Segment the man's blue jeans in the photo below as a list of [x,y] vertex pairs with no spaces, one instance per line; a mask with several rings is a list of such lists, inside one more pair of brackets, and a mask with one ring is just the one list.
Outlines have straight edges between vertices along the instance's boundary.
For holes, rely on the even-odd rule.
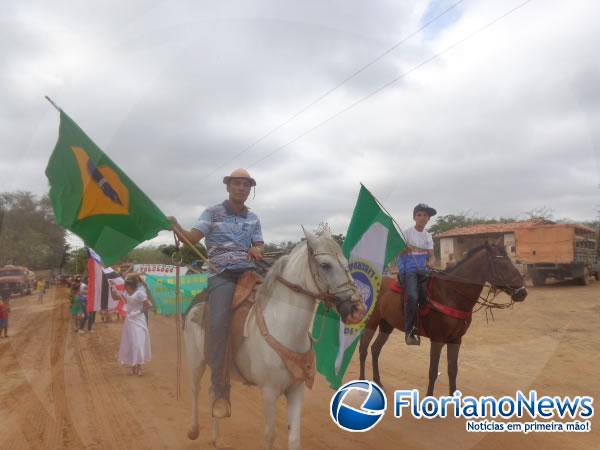
[[231,321],[231,305],[237,281],[243,272],[239,271],[225,271],[219,274],[209,277],[207,290],[208,292],[209,314],[208,321],[209,332],[208,343],[208,362],[211,368],[211,378],[213,391],[216,398],[224,397],[228,399],[229,395],[230,385],[224,381],[227,377],[222,373],[225,369],[225,360]]

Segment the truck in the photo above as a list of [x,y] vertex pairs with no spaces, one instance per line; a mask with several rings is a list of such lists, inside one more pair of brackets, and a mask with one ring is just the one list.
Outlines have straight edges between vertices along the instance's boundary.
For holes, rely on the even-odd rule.
[[35,274],[27,268],[22,266],[8,265],[0,268],[0,290],[7,284],[12,294],[16,294],[23,295],[23,294],[27,295],[31,294],[35,284]]
[[548,278],[563,280],[575,279],[580,285],[587,285],[590,281],[592,276],[598,280],[600,275],[600,264],[598,259],[597,232],[593,229],[579,224],[544,224],[515,230],[516,252],[516,260],[526,265],[526,270],[534,286],[544,285]]

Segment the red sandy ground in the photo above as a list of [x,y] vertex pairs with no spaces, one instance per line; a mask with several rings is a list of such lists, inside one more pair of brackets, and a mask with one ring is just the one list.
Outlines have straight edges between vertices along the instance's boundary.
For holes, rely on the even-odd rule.
[[[51,289],[40,306],[35,295],[11,300],[9,339],[0,338],[0,449],[130,449],[134,448],[167,449],[211,448],[209,412],[206,402],[207,376],[203,382],[201,436],[196,442],[186,439],[191,406],[188,374],[184,358],[181,400],[176,400],[176,336],[174,318],[151,316],[150,326],[154,359],[147,365],[143,378],[131,377],[116,360],[121,324],[97,322],[93,334],[78,335],[70,327],[66,290]],[[583,395],[600,396],[600,363],[598,359],[600,344],[600,281],[584,288],[567,283],[531,289],[527,300],[511,310],[497,311],[493,322],[486,323],[485,314],[477,313],[461,350],[458,386],[464,395],[514,395],[515,391],[535,389],[542,395]],[[307,393],[302,423],[302,441],[304,449],[403,449],[424,448],[447,449],[598,449],[600,423],[592,417],[592,431],[588,433],[470,433],[465,431],[465,419],[394,419],[390,408],[382,422],[368,433],[351,433],[340,430],[330,420],[328,409],[332,392],[323,378],[319,376],[313,389]],[[258,389],[235,385],[232,396],[233,416],[222,424],[222,447],[235,449],[262,448],[263,418]],[[385,347],[381,359],[383,381],[388,389],[425,389],[428,366],[428,341],[419,348],[405,346],[400,333],[396,332]],[[287,438],[285,404],[282,398],[279,403],[277,448],[286,448]],[[447,395],[446,365],[443,357],[436,393]],[[356,356],[345,379],[350,380],[358,376]]]

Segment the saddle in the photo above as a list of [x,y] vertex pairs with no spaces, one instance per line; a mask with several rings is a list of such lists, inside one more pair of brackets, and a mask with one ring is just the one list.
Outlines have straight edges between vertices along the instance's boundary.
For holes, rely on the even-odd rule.
[[[419,336],[429,337],[425,329],[421,318],[429,313],[430,309],[429,305],[432,283],[433,279],[427,275],[419,278],[418,287],[418,311],[417,324]],[[389,285],[389,289],[394,292],[399,294],[402,301],[399,306],[403,322],[404,320],[404,306],[407,302],[407,295],[403,284],[399,283],[396,279],[392,279]]]
[[[427,276],[419,280],[419,298],[418,302],[419,306],[419,316],[422,317],[426,316],[433,310],[437,311],[447,316],[463,320],[469,320],[472,315],[472,311],[462,311],[440,303],[432,298],[433,277]],[[403,299],[403,304],[407,302],[404,286],[398,283],[397,280],[392,279],[389,286],[390,290],[400,294]],[[423,328],[422,321],[419,321],[419,334],[427,336]]]
[[[256,289],[263,280],[261,276],[254,272],[245,272],[237,282],[231,306],[232,316],[230,331],[230,344],[231,350],[227,363],[231,366],[236,366],[229,364],[232,360],[232,356],[241,346],[244,340],[247,336],[247,329],[246,325],[251,312],[255,305],[256,301],[255,295]],[[246,384],[252,384],[247,381]]]
[[[418,304],[420,309],[426,307],[430,293],[433,278],[428,274],[420,275],[418,279]],[[404,284],[400,282],[396,279],[390,283],[390,289],[395,292],[402,294],[404,305],[407,301],[407,297],[405,293]]]
[[[231,376],[242,381],[245,385],[253,385],[253,383],[246,379],[235,363],[233,357],[240,348],[247,337],[247,323],[254,313],[260,331],[265,340],[282,359],[288,371],[297,382],[305,382],[310,389],[313,385],[315,373],[315,356],[312,348],[306,353],[297,353],[287,348],[280,343],[270,334],[255,296],[258,285],[263,282],[263,277],[251,270],[241,275],[237,283],[231,306],[232,317],[224,371],[221,375],[222,382],[228,385]],[[208,315],[204,313],[204,322]],[[205,347],[209,338],[205,339]]]

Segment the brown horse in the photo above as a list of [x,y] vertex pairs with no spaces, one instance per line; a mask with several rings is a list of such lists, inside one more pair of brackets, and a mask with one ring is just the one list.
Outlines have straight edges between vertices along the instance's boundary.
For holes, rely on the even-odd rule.
[[[511,296],[512,301],[521,302],[527,295],[522,276],[509,259],[503,246],[498,243],[491,245],[487,243],[470,251],[465,258],[454,267],[445,271],[437,271],[430,274],[427,291],[427,304],[420,308],[420,334],[431,340],[430,356],[429,381],[426,395],[433,395],[441,351],[444,344],[448,345],[447,349],[450,396],[456,389],[456,379],[458,371],[458,356],[462,337],[467,331],[471,322],[471,314],[481,295],[484,286],[487,282],[495,289],[501,290]],[[378,327],[380,332],[371,347],[374,382],[382,386],[378,363],[380,352],[394,328],[404,331],[404,305],[403,296],[392,278],[384,277],[375,310],[369,319],[360,342],[360,378],[365,379],[365,363],[368,352],[368,346]]]

